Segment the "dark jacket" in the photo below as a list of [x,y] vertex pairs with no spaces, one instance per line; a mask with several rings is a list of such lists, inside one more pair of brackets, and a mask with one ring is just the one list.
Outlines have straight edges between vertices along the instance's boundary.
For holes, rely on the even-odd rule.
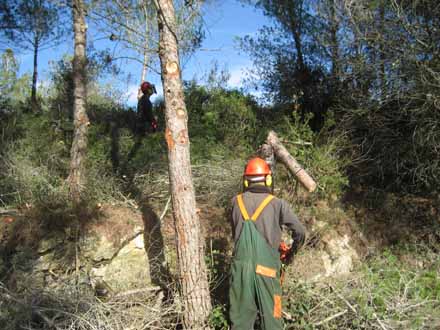
[[[305,238],[305,229],[291,209],[290,205],[285,201],[275,197],[266,207],[255,222],[256,227],[272,248],[278,249],[281,242],[282,231],[284,226],[290,231],[293,239],[292,252],[296,253],[299,248],[303,245]],[[270,189],[264,186],[256,185],[247,189],[243,195],[243,202],[250,217],[262,202],[270,193]],[[231,213],[233,233],[235,242],[239,239],[244,220],[241,214],[237,201],[237,197],[232,198],[232,215]]]
[[154,118],[153,114],[152,105],[148,95],[144,94],[143,94],[141,98],[139,99],[137,107],[137,112],[140,119],[143,123],[147,122],[148,123],[152,123]]

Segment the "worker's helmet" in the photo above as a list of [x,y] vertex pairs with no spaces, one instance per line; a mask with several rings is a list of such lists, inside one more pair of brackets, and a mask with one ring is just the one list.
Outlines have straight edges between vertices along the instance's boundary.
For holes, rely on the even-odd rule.
[[244,186],[247,188],[249,183],[260,182],[265,182],[266,186],[272,186],[272,173],[270,167],[267,162],[260,158],[256,157],[248,161],[247,165],[246,165],[243,177]]
[[152,84],[148,82],[144,81],[143,83],[142,81],[141,87],[140,85],[141,90],[144,94],[148,92],[151,94],[153,94],[155,91],[155,86]]

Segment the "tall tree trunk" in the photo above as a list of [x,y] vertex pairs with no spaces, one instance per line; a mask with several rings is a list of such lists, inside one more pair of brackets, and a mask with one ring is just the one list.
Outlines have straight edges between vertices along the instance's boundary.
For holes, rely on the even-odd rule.
[[157,0],[158,11],[159,43],[159,54],[161,63],[162,79],[165,102],[166,130],[165,135],[168,147],[169,171],[176,234],[180,284],[184,303],[184,312],[183,321],[185,329],[203,329],[211,309],[211,305],[206,266],[204,260],[204,247],[201,237],[200,223],[196,210],[196,204],[190,164],[190,149],[187,122],[187,114],[182,85],[176,31],[176,24],[173,0]]
[[292,7],[290,14],[292,18],[291,21],[291,31],[293,35],[296,49],[297,53],[297,66],[300,71],[304,70],[305,66],[302,45],[301,27],[303,18],[301,17],[303,8],[302,10],[303,1],[299,1],[297,5],[301,8]]
[[340,56],[338,39],[337,34],[339,28],[339,24],[337,16],[336,7],[336,0],[331,0],[329,4],[330,8],[330,45],[331,49],[332,69],[331,73],[335,84],[341,72],[340,67],[339,56]]
[[72,8],[73,12],[74,42],[73,76],[74,86],[74,103],[73,107],[74,113],[74,135],[71,150],[71,155],[70,172],[68,180],[71,196],[74,202],[79,202],[81,197],[80,195],[85,183],[84,163],[87,149],[87,135],[89,120],[86,111],[86,100],[87,96],[86,89],[86,68],[87,64],[86,53],[86,36],[85,9],[83,0],[73,0]]
[[380,94],[383,101],[386,94],[386,80],[385,63],[386,59],[385,52],[385,44],[386,40],[385,33],[385,3],[386,2],[382,1],[379,8],[379,14],[380,24],[379,31],[380,35],[378,39],[379,39],[379,49],[380,71]]
[[37,94],[37,89],[38,69],[38,57],[39,45],[39,41],[37,36],[35,36],[34,41],[34,47],[33,68],[33,76],[32,80],[31,99],[31,108],[33,113],[35,113],[38,111]]

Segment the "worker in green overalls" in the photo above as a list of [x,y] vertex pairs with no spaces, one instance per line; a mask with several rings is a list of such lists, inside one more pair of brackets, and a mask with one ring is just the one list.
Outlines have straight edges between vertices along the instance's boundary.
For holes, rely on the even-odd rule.
[[230,301],[230,318],[232,325],[232,330],[252,330],[259,312],[262,329],[267,330],[283,329],[280,279],[281,265],[279,249],[283,225],[292,232],[293,243],[288,253],[289,260],[303,244],[305,237],[305,229],[294,214],[287,202],[272,195],[272,174],[269,166],[262,158],[254,158],[247,163],[243,177],[244,193],[232,198],[232,222],[235,245],[233,260],[231,268],[231,279],[229,295]]

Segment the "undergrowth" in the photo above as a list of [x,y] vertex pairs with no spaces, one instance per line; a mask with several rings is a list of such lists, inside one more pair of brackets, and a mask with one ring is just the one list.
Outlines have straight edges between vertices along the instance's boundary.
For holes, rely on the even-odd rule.
[[440,315],[438,311],[440,304],[440,258],[436,252],[426,247],[413,245],[408,245],[394,251],[387,250],[365,262],[352,274],[342,279],[335,279],[322,283],[309,284],[292,281],[287,289],[287,298],[285,309],[290,319],[287,323],[287,329],[437,329],[440,325]]
[[0,282],[0,322],[3,330],[27,329],[32,330],[54,329],[65,330],[93,330],[162,329],[174,329],[180,325],[179,316],[182,307],[177,300],[162,303],[163,295],[158,296],[154,290],[133,296],[115,297],[109,300],[102,300],[96,297],[92,292],[80,289],[76,282],[73,274],[71,281],[66,281],[56,289],[48,288],[42,290],[29,287],[23,292],[11,292]]
[[[347,277],[330,279],[319,283],[302,282],[292,279],[285,284],[284,315],[287,329],[439,329],[440,271],[439,247],[429,247],[409,244],[373,255]],[[55,223],[65,223],[80,216],[70,201],[65,181],[69,171],[70,148],[72,137],[72,129],[59,124],[50,111],[44,111],[38,116],[17,113],[10,116],[1,125],[2,130],[0,154],[0,203],[2,208],[18,208],[46,220],[48,230],[52,230]],[[89,104],[91,121],[87,159],[87,183],[84,193],[84,212],[96,210],[96,205],[103,203],[125,203],[131,207],[136,207],[136,200],[143,195],[164,205],[169,199],[169,189],[166,145],[163,130],[143,137],[136,136],[133,130],[133,111],[116,106],[95,97]],[[245,163],[265,140],[269,126],[259,118],[257,103],[236,91],[206,90],[193,86],[186,92],[192,101],[188,103],[193,178],[198,204],[221,208],[228,208],[231,197],[241,190],[241,177]],[[0,324],[7,324],[10,329],[42,329],[56,325],[60,329],[172,329],[178,325],[181,309],[177,300],[161,308],[151,295],[140,300],[110,301],[99,300],[91,292],[79,292],[74,282],[65,292],[46,290],[35,291],[30,287],[16,293],[5,285],[0,287]],[[340,152],[340,145],[344,143],[344,137],[333,135],[331,128],[334,123],[330,117],[319,134],[312,131],[307,120],[303,121],[294,113],[287,116],[281,115],[272,122],[272,127],[290,152],[318,182],[318,193],[308,197],[300,189],[293,176],[281,166],[277,166],[275,174],[275,192],[295,204],[296,209],[311,209],[319,219],[319,212],[309,206],[318,199],[339,200],[349,183],[345,171],[348,161]],[[224,251],[213,247],[207,259],[212,287],[221,288],[215,281],[228,281]],[[224,301],[217,300],[210,319],[211,325],[216,329],[228,329],[227,306]],[[16,259],[27,259],[28,253],[17,253]],[[394,210],[400,209],[396,199],[390,208]]]
[[[340,278],[329,278],[316,282],[310,282],[288,277],[283,286],[283,315],[286,329],[310,330],[319,329],[405,329],[409,330],[428,329],[438,329],[440,325],[440,315],[438,311],[440,307],[440,258],[436,250],[425,245],[408,244],[392,249],[387,249],[360,264],[353,272]],[[217,305],[214,309],[211,316],[211,324],[216,329],[228,329],[228,321],[226,305]]]

